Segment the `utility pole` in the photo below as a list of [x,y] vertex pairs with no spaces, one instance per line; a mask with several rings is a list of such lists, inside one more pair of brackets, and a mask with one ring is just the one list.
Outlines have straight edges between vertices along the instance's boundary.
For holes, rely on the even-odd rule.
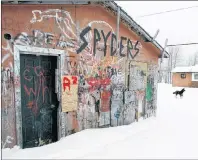
[[172,57],[172,53],[169,53],[168,66],[168,74],[169,84],[173,83],[172,82],[172,77],[171,73],[172,69],[172,62],[173,64]]
[[160,63],[159,66],[160,64],[159,69],[159,79],[160,77],[159,81],[162,82],[162,70],[161,66],[163,62],[164,55],[166,47],[167,47],[168,39],[166,39],[165,42],[164,48],[163,48],[161,60],[160,59]]
[[117,19],[116,32],[116,52],[118,56],[119,54],[119,36],[120,22],[120,7],[118,7],[117,12]]
[[158,29],[153,37],[152,41],[154,41],[158,35],[160,30]]

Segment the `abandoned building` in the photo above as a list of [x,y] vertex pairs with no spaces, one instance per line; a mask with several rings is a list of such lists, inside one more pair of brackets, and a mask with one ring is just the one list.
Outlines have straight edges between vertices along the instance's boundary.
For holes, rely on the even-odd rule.
[[136,121],[143,116],[150,116],[154,115],[156,109],[158,60],[163,49],[156,41],[123,10],[114,2],[93,2],[85,1],[73,2],[61,1],[57,0],[53,2],[39,1],[18,1],[18,3],[9,1],[2,1],[2,66],[1,70],[2,78],[2,107],[1,111],[2,115],[2,148],[11,148],[16,145],[22,148],[26,148],[40,146],[58,141],[61,138],[88,128],[111,127],[115,126],[126,125]]

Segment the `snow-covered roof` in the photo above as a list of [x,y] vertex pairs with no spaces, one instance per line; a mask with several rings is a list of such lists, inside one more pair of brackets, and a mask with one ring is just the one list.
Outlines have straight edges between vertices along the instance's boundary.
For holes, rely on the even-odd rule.
[[177,67],[172,70],[173,73],[180,72],[198,72],[198,65],[194,65],[196,66],[182,67]]

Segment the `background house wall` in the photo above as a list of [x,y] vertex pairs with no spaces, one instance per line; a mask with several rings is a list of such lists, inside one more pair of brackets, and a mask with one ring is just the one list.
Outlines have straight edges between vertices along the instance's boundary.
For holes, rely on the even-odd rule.
[[[172,86],[175,87],[193,87],[197,88],[198,86],[198,82],[196,81],[192,81],[192,73],[187,73],[183,72],[185,73],[173,73],[172,78]],[[181,78],[181,74],[186,74],[186,78],[185,79]]]
[[[175,87],[190,87],[192,84],[192,74],[190,73],[173,73],[172,78],[172,85]],[[186,74],[186,78],[182,79],[184,78],[181,78],[181,74]]]
[[192,87],[197,88],[198,88],[198,82],[196,81],[192,81]]
[[[2,75],[2,144],[6,147],[12,147],[17,144],[16,133],[16,116],[15,103],[17,100],[14,96],[14,90],[21,87],[20,81],[20,77],[14,76],[14,64],[13,57],[14,53],[13,46],[15,45],[32,46],[64,50],[66,54],[65,59],[61,67],[63,75],[75,75],[79,77],[78,95],[79,99],[77,110],[72,112],[64,113],[59,108],[59,137],[63,137],[86,128],[101,127],[109,124],[110,119],[120,120],[116,125],[130,124],[134,119],[127,120],[127,117],[133,116],[134,111],[129,109],[128,104],[123,104],[124,93],[127,88],[126,82],[127,80],[128,67],[126,67],[126,60],[133,60],[147,63],[147,71],[146,75],[148,80],[153,86],[153,99],[148,102],[156,105],[156,86],[157,66],[158,56],[161,52],[150,43],[142,41],[135,33],[130,30],[122,23],[120,23],[119,36],[119,40],[124,36],[123,45],[124,47],[120,55],[114,55],[115,58],[110,57],[112,48],[114,50],[116,47],[115,40],[112,44],[112,33],[116,33],[116,16],[107,11],[99,5],[2,5],[2,67],[1,69]],[[101,121],[98,127],[97,116],[94,110],[95,106],[94,96],[100,99],[101,105],[108,104],[104,112],[100,114]],[[110,80],[112,83],[105,86],[101,86],[90,87],[89,84],[93,79],[96,74],[102,79]],[[117,113],[111,113],[111,118],[109,116],[110,108],[114,105],[118,106],[122,116],[117,118],[112,115],[117,115]],[[134,58],[130,56],[126,59],[127,51],[127,41],[129,38],[132,43],[133,47],[129,46],[134,56],[136,52],[137,54]],[[81,39],[87,30],[85,38],[87,42],[87,47],[83,48]],[[115,100],[113,104],[110,100],[117,94],[122,95],[120,99]],[[107,73],[108,67],[116,72]],[[106,40],[106,56],[104,56],[105,44]],[[89,86],[87,91],[84,83]],[[143,95],[144,104],[147,103]],[[97,97],[97,91],[99,91],[99,97]],[[102,87],[107,89],[102,90],[100,88]],[[101,66],[100,70],[97,66]],[[140,93],[137,97],[141,97]],[[120,86],[123,89],[119,90]],[[146,87],[144,87],[144,93]]]

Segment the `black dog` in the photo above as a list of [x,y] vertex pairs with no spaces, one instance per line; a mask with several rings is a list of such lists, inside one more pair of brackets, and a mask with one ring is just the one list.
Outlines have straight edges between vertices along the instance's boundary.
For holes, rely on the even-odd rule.
[[181,91],[176,91],[172,93],[176,95],[177,98],[177,95],[180,95],[180,97],[183,97],[183,94],[185,91],[184,87]]

